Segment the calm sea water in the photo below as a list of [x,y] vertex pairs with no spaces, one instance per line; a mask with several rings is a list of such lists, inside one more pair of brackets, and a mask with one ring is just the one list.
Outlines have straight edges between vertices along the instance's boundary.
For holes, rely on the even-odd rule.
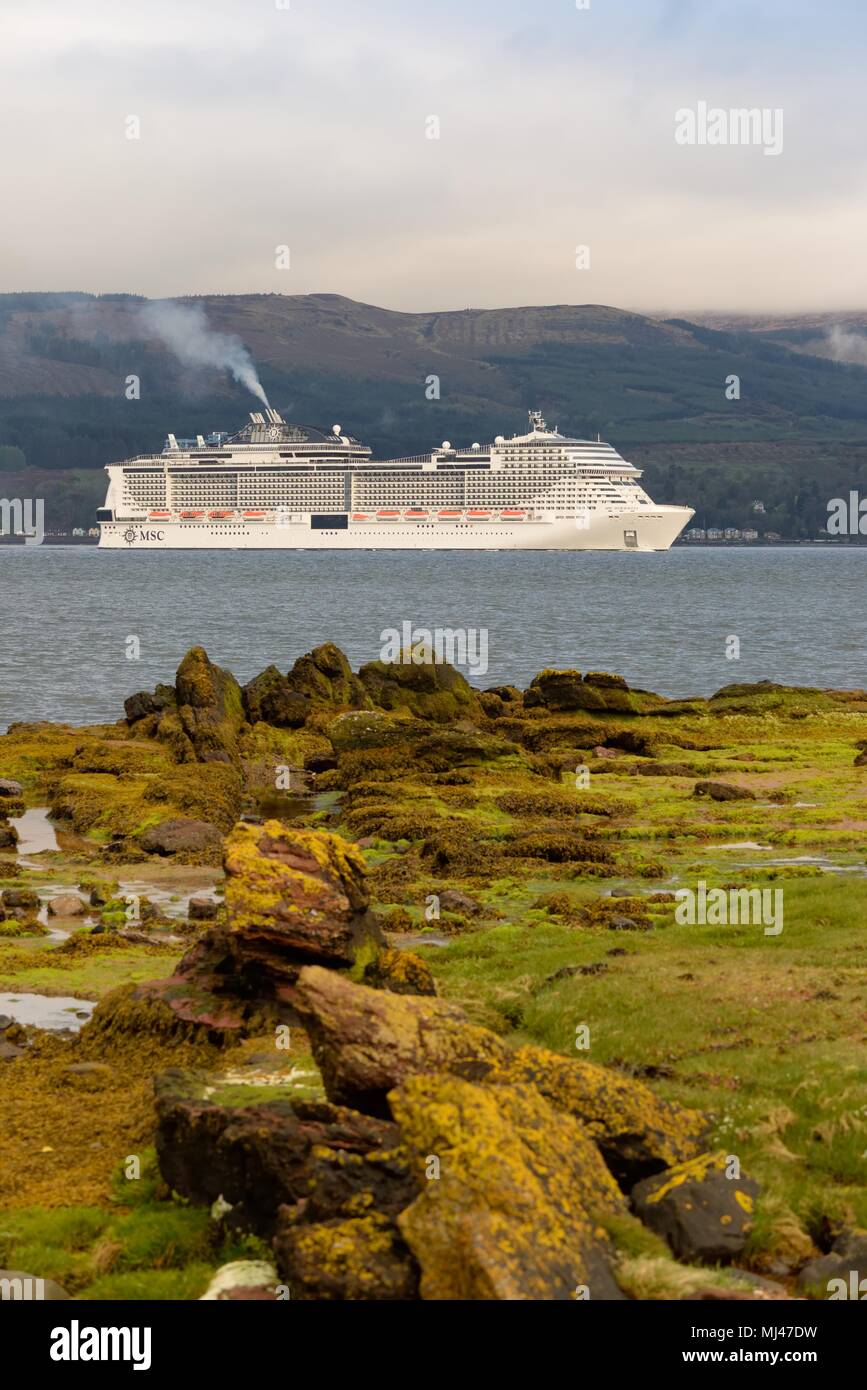
[[[782,548],[676,549],[666,554],[414,553],[193,552],[131,553],[46,545],[39,547],[0,547],[0,729],[17,720],[50,719],[82,723],[119,718],[125,695],[170,679],[185,650],[198,642],[243,682],[272,662],[286,671],[297,656],[329,638],[345,649],[354,666],[379,656],[382,631],[408,621],[419,627],[487,629],[488,672],[471,678],[479,687],[504,682],[524,685],[544,665],[620,671],[631,683],[669,695],[708,694],[731,680],[771,680],[839,687],[867,686],[867,615],[864,608],[867,549]],[[740,638],[740,660],[726,660],[726,638]],[[125,656],[130,635],[140,640],[140,659]]]

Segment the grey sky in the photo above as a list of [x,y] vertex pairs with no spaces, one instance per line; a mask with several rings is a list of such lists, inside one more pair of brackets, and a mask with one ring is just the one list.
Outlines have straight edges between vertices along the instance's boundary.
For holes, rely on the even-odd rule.
[[[814,310],[867,307],[867,156],[864,141],[866,18],[856,0],[619,0],[593,0],[581,11],[572,0],[394,3],[384,0],[219,0],[2,0],[0,11],[0,123],[4,195],[0,229],[0,289],[124,290],[152,294],[330,291],[401,310],[595,301],[642,309]],[[774,159],[755,146],[678,146],[674,112],[702,101],[712,106],[783,108],[783,151]],[[590,247],[590,269],[575,269],[578,245]],[[291,268],[276,269],[275,250],[289,245]],[[141,121],[141,139],[125,138],[129,115]],[[430,115],[440,122],[440,139],[425,138]]]

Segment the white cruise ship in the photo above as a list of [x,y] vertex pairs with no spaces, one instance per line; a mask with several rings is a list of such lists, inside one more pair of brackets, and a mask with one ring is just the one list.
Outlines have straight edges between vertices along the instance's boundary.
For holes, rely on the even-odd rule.
[[389,549],[668,550],[695,512],[688,507],[655,504],[640,485],[641,470],[624,460],[610,444],[572,438],[548,428],[540,412],[530,412],[528,433],[457,448],[447,441],[427,454],[382,461],[372,459],[371,450],[334,425],[330,434],[286,423],[277,411],[270,409],[250,415],[250,423],[233,437],[222,433],[183,441],[170,434],[161,454],[139,456],[107,466],[109,483],[105,506],[98,511],[100,546],[123,549]]

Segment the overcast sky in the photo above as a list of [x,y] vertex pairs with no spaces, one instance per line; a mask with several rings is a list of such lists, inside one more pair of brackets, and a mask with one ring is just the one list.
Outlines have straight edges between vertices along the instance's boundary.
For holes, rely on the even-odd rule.
[[[135,291],[154,296],[217,292],[333,292],[400,310],[596,302],[640,309],[813,310],[867,307],[867,144],[865,140],[867,4],[854,0],[592,0],[586,11],[567,0],[0,0],[0,131],[3,199],[0,208],[0,289]],[[783,149],[775,158],[758,146],[678,145],[674,113],[703,101],[714,107],[783,109]],[[576,246],[589,246],[590,269],[576,269]],[[276,247],[290,246],[290,268],[275,266]],[[130,116],[140,121],[140,140],[127,139]],[[432,115],[439,120],[439,139],[426,138]]]

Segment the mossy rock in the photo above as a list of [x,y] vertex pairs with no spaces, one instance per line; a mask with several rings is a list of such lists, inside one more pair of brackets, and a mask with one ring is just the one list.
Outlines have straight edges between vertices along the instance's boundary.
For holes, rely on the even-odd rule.
[[275,665],[271,665],[244,686],[242,692],[243,705],[248,720],[252,725],[263,721],[280,728],[301,728],[311,709],[310,697],[291,687],[288,680]]
[[416,717],[446,724],[460,718],[476,719],[483,713],[478,695],[461,673],[445,661],[437,661],[428,647],[420,643],[404,653],[398,662],[373,661],[359,670],[359,679],[375,705],[386,710],[404,710]]
[[398,1224],[421,1269],[421,1297],[432,1300],[567,1300],[583,1285],[593,1298],[622,1298],[611,1269],[609,1244],[596,1222],[594,1212],[624,1213],[627,1206],[594,1146],[576,1119],[557,1111],[529,1085],[488,1089],[445,1074],[410,1078],[389,1095],[389,1103],[422,1183],[422,1193],[398,1218]]

